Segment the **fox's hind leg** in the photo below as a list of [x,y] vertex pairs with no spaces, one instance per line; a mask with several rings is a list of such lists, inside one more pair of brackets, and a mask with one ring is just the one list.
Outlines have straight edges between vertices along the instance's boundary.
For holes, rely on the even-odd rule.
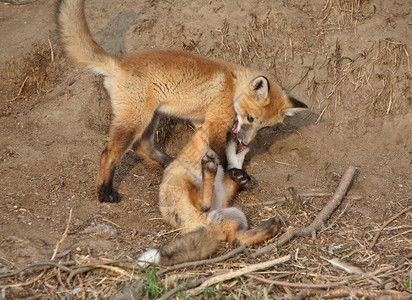
[[202,174],[201,197],[201,204],[200,206],[202,211],[208,211],[211,207],[213,199],[214,189],[214,184],[217,171],[219,163],[216,153],[212,150],[208,150],[204,156],[202,160]]
[[279,217],[273,217],[260,225],[256,228],[245,231],[237,231],[236,234],[235,239],[242,244],[248,245],[252,245],[261,242],[274,236],[280,231],[281,227],[281,222]]
[[[109,141],[100,156],[100,165],[97,183],[98,198],[100,202],[107,202],[114,203],[119,202],[120,198],[119,194],[113,188],[113,181],[116,165],[124,153],[139,136],[140,136],[151,121],[152,113],[147,113],[136,118],[136,115],[132,114],[122,114],[118,113],[113,121],[109,134]],[[150,107],[142,107],[142,111],[150,111]]]
[[160,167],[164,168],[172,162],[173,158],[161,151],[155,148],[154,143],[154,136],[159,122],[160,116],[156,111],[150,123],[146,128],[141,137],[133,144],[132,149],[140,156],[144,159],[151,162]]

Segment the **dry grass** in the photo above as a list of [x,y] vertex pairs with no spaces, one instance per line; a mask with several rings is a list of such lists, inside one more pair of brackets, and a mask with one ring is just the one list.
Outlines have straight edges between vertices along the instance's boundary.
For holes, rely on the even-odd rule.
[[[65,68],[64,60],[62,60],[62,53],[59,49],[56,53],[51,43],[50,44],[37,46],[31,53],[22,59],[15,60],[6,64],[5,70],[0,76],[0,80],[3,82],[2,89],[0,112],[0,116],[6,116],[18,113],[25,113],[33,109],[33,105],[40,103],[42,97],[46,94],[50,93],[60,82],[60,77],[63,73]],[[14,95],[11,97],[7,96]]]

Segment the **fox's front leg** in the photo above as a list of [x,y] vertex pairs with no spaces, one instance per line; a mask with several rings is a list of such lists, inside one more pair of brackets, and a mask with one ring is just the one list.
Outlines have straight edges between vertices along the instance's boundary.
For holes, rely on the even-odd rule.
[[[207,132],[207,137],[208,141],[209,149],[213,150],[216,154],[220,164],[225,166],[227,162],[225,152],[226,146],[227,134],[230,128],[225,126],[221,120],[216,119],[212,119],[204,122],[202,126],[204,132]],[[228,124],[232,121],[227,121]]]
[[202,211],[208,211],[211,207],[213,199],[214,193],[214,184],[219,163],[219,161],[215,152],[209,149],[204,156],[202,160],[202,174],[201,197],[201,204],[200,206]]
[[220,196],[221,200],[220,200],[222,207],[228,207],[231,201],[236,193],[240,187],[246,186],[250,180],[249,175],[242,169],[245,156],[249,151],[249,147],[243,148],[241,152],[238,152],[237,138],[230,136],[226,146],[226,156],[228,161],[227,170],[223,182],[223,186],[222,191]]

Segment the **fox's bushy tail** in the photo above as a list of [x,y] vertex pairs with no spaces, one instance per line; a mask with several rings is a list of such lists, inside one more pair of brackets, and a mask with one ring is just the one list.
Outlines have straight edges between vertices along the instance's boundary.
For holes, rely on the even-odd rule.
[[57,5],[56,16],[56,20],[59,39],[67,55],[77,63],[90,67],[95,73],[107,75],[112,74],[119,70],[118,63],[118,59],[114,56],[108,53],[94,41],[90,33],[84,14],[84,0],[60,0]]
[[181,238],[176,240],[157,250],[155,249],[148,250],[139,257],[140,264],[143,265],[150,263],[165,265],[173,265],[185,262],[204,259],[212,255],[221,241],[226,241],[231,243],[235,241],[248,246],[261,242],[276,235],[281,230],[281,222],[279,217],[273,217],[253,229],[248,229],[246,217],[242,211],[234,207],[230,207],[212,211],[208,213],[208,218],[211,222],[207,225],[201,225]]
[[173,241],[160,249],[152,249],[145,252],[139,257],[139,261],[143,261],[142,265],[146,263],[153,263],[168,266],[190,261],[194,261],[204,259],[212,255],[221,240],[215,230],[208,226],[199,226],[198,228],[185,235],[181,238]]

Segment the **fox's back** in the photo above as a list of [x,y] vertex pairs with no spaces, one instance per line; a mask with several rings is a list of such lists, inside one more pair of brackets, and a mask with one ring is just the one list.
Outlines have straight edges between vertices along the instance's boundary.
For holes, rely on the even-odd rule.
[[[144,93],[155,102],[159,112],[179,117],[194,119],[204,119],[209,110],[219,111],[231,109],[232,104],[234,80],[232,70],[235,66],[228,63],[207,58],[187,52],[175,50],[149,50],[136,52],[127,56],[121,60],[120,65],[123,74],[121,79],[122,89],[127,88],[132,93]],[[119,81],[117,77],[112,80]]]

